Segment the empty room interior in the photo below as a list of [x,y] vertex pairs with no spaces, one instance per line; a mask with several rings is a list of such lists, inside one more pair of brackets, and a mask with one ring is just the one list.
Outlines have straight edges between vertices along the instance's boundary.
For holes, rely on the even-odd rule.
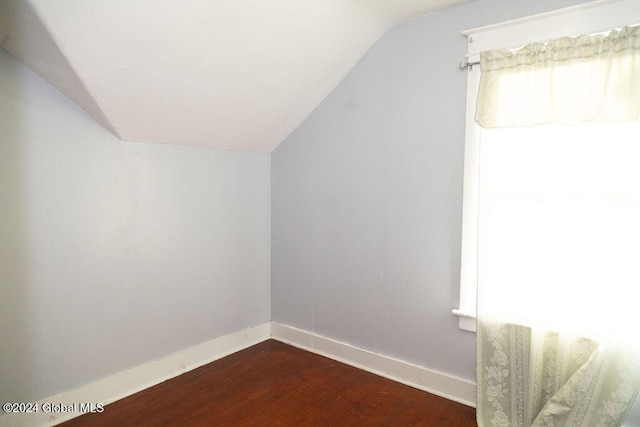
[[[475,331],[475,297],[466,301],[473,313],[463,310],[464,250],[468,203],[470,84],[472,73],[481,74],[469,43],[505,22],[528,23],[530,17],[598,7],[637,9],[628,25],[640,24],[640,2],[633,0],[339,0],[191,0],[176,2],[165,0],[0,0],[0,233],[0,402],[0,426],[54,425],[93,411],[108,413],[108,404],[270,339],[356,367],[471,408],[478,407],[479,425],[529,426],[506,409],[506,390],[485,402],[498,380],[484,364],[496,363],[498,341],[484,325]],[[640,375],[630,368],[610,387],[559,415],[543,408],[536,425],[640,425],[640,403],[635,405]],[[558,366],[567,383],[597,365],[589,381],[614,375],[604,345],[585,327],[580,343],[592,350],[575,375]],[[606,279],[639,288],[635,271],[614,267]],[[632,264],[636,246],[611,257],[613,262]],[[520,267],[512,277],[546,277]],[[571,268],[592,263],[559,255]],[[634,311],[625,292],[613,299]],[[623,212],[638,213],[639,199],[633,199]],[[535,365],[534,342],[524,365]],[[607,424],[574,420],[606,417]],[[608,284],[600,284],[602,295],[615,293]],[[622,51],[640,51],[640,36],[633,46]],[[585,395],[601,385],[580,388]],[[543,417],[566,417],[555,424]],[[615,205],[624,197],[615,192]]]

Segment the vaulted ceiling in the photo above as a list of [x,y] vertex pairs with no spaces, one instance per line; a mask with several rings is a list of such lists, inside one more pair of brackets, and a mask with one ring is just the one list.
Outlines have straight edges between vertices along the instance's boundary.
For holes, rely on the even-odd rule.
[[0,0],[0,45],[64,93],[102,125],[123,140],[209,146],[225,149],[271,152],[331,91],[367,50],[391,27],[401,21],[470,0],[93,0]]

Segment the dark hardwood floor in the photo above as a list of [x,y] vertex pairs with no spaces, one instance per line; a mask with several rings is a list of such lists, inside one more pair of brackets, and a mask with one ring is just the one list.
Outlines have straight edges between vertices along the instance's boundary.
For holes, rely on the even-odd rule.
[[476,426],[474,409],[323,357],[273,340],[269,340],[189,372],[106,406],[103,413],[87,414],[62,424],[67,427],[78,426],[420,426],[457,427]]

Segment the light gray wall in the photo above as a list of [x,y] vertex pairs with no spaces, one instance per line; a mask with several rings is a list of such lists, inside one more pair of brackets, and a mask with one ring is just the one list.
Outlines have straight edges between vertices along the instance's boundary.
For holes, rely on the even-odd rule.
[[0,49],[0,402],[26,402],[43,398],[191,346],[270,320],[270,156],[265,154],[229,152],[181,146],[122,142],[108,133],[62,95]]
[[475,379],[475,334],[458,330],[457,319],[449,313],[458,303],[466,83],[466,73],[457,69],[466,52],[466,40],[460,31],[575,4],[576,0],[483,0],[406,22],[391,30],[373,47],[325,101],[310,116],[272,155],[272,319],[466,379]]

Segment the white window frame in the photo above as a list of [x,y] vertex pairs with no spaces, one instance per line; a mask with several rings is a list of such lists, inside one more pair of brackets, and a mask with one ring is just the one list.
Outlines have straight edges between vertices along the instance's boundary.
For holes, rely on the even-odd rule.
[[[464,31],[463,35],[468,36],[468,50],[467,59],[470,64],[478,63],[480,52],[488,50],[519,47],[535,41],[542,41],[581,34],[596,33],[616,28],[640,23],[640,8],[637,0],[600,0],[554,11],[484,27]],[[460,299],[458,308],[452,310],[452,314],[459,316],[459,329],[476,332],[477,262],[479,145],[479,127],[474,120],[476,101],[480,77],[480,67],[472,64],[468,68],[465,140],[463,214]]]

